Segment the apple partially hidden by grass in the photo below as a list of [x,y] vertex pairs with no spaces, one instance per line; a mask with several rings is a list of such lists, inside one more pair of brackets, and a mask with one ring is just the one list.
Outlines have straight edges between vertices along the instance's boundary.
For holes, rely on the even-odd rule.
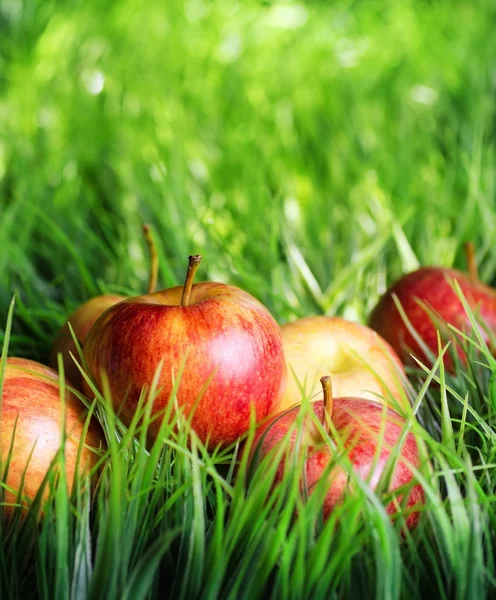
[[63,358],[64,370],[69,380],[75,384],[77,389],[82,389],[82,378],[78,367],[71,356],[74,356],[79,362],[79,357],[76,346],[69,328],[70,324],[79,343],[83,345],[91,328],[96,321],[108,308],[125,299],[125,296],[115,295],[100,295],[89,300],[82,305],[73,313],[68,317],[67,321],[59,331],[53,343],[50,358],[50,364],[55,370],[57,367],[57,357],[60,352]]
[[[466,244],[466,251],[469,270],[468,274],[449,268],[435,267],[424,267],[405,275],[393,284],[380,299],[370,316],[369,325],[389,342],[406,364],[416,364],[411,355],[415,356],[427,365],[432,365],[432,362],[410,331],[396,303],[399,302],[407,319],[425,346],[437,357],[438,353],[438,328],[445,338],[451,340],[460,360],[465,363],[465,354],[454,332],[447,328],[448,323],[465,333],[470,334],[472,326],[463,305],[454,288],[454,281],[457,281],[464,296],[473,313],[480,318],[487,328],[481,327],[480,331],[494,354],[496,350],[494,339],[496,332],[496,290],[479,281],[472,244]],[[447,352],[443,358],[447,369],[454,370],[453,360]]]
[[406,379],[402,363],[396,353],[386,341],[370,328],[338,317],[315,316],[299,319],[282,326],[283,347],[288,368],[288,381],[282,396],[280,411],[302,401],[302,388],[311,400],[322,400],[322,388],[319,380],[322,373],[329,373],[332,377],[334,393],[336,397],[359,397],[385,403],[395,408],[400,409],[410,405],[404,387]]
[[258,428],[251,448],[250,461],[260,461],[276,452],[282,443],[289,443],[289,456],[282,458],[276,472],[274,485],[281,483],[288,469],[294,468],[293,453],[305,449],[306,455],[301,485],[302,493],[312,494],[324,476],[327,481],[327,491],[322,509],[324,520],[328,519],[335,507],[342,502],[345,495],[354,493],[353,482],[344,466],[334,463],[337,453],[345,452],[356,475],[368,483],[371,489],[375,491],[392,456],[397,460],[389,480],[388,493],[398,496],[386,506],[386,511],[392,515],[396,514],[399,505],[403,506],[406,513],[406,526],[412,530],[418,523],[422,506],[425,502],[423,487],[415,481],[413,471],[421,466],[417,442],[412,432],[408,432],[401,443],[405,421],[399,414],[379,403],[360,398],[332,398],[330,376],[321,378],[325,400],[310,404],[317,418],[336,446],[332,447],[307,414],[303,432],[299,431],[296,422],[300,409],[300,405],[275,416]]
[[[22,499],[28,501],[33,501],[43,481],[52,462],[60,448],[62,436],[62,416],[59,383],[59,376],[54,370],[31,360],[9,357],[6,361],[6,365],[1,402],[0,427],[0,470],[2,474],[3,502],[10,504],[17,502],[17,492],[22,486]],[[75,395],[66,389],[65,404],[66,440],[64,448],[65,466],[68,483],[72,483],[78,466],[80,474],[87,471],[96,464],[98,454],[91,449],[97,449],[105,443],[103,433],[94,419],[90,422],[83,446],[81,443],[87,411],[85,407]],[[11,505],[3,508],[8,515],[11,511]],[[3,478],[8,461],[7,479]]]
[[[73,356],[78,360],[79,356],[69,326],[70,324],[79,343],[83,345],[91,328],[96,321],[107,309],[126,298],[124,295],[107,294],[94,297],[86,302],[70,315],[57,334],[52,346],[50,357],[50,367],[58,370],[58,354],[62,353],[65,375],[75,385],[76,389],[82,390],[82,379],[79,368],[74,361]],[[150,253],[150,271],[148,287],[148,293],[152,293],[156,287],[158,271],[158,261],[157,252],[148,225],[143,225],[143,231]]]
[[[103,392],[106,375],[114,407],[125,424],[129,424],[134,416],[143,387],[149,389],[160,366],[159,392],[153,403],[152,417],[160,416],[150,424],[149,437],[155,439],[166,408],[170,403],[175,381],[180,377],[177,393],[177,405],[185,416],[192,417],[191,424],[197,435],[211,449],[234,442],[249,429],[252,409],[257,422],[276,410],[279,402],[279,390],[285,374],[285,368],[280,328],[266,308],[248,293],[236,287],[222,283],[206,282],[193,285],[193,277],[200,260],[200,256],[191,256],[185,285],[123,301],[107,310],[92,327],[84,346],[84,355],[89,369],[99,390]],[[87,383],[84,388],[90,393]]]

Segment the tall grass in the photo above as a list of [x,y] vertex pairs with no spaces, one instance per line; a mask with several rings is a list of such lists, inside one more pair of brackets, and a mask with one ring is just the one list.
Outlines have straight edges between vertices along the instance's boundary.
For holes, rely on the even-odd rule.
[[[182,283],[187,255],[198,252],[204,255],[199,277],[236,283],[264,302],[279,322],[310,314],[340,314],[363,322],[390,280],[420,264],[463,265],[463,243],[474,241],[482,280],[496,284],[494,118],[495,5],[491,2],[348,2],[281,3],[126,0],[109,6],[96,1],[44,2],[5,0],[0,5],[0,321],[4,352],[46,361],[54,334],[72,309],[92,295],[109,291],[136,293],[146,290],[147,252],[140,225],[150,221],[158,244],[161,286]],[[296,471],[272,493],[270,477],[248,472],[240,446],[210,456],[185,426],[178,434],[172,424],[163,432],[166,442],[147,448],[137,422],[128,431],[117,423],[103,394],[94,410],[106,433],[108,448],[96,489],[79,482],[70,495],[61,479],[47,477],[52,490],[43,521],[18,516],[0,526],[0,594],[2,598],[309,597],[490,597],[494,594],[495,450],[496,368],[486,348],[476,357],[477,338],[466,342],[470,360],[454,374],[420,366],[410,372],[416,417],[409,422],[423,440],[426,460],[419,474],[428,498],[419,529],[401,538],[402,519],[392,523],[384,511],[386,500],[361,487],[358,496],[345,502],[325,526],[321,520],[318,494],[302,504]],[[15,292],[17,309],[9,317],[9,305]]]

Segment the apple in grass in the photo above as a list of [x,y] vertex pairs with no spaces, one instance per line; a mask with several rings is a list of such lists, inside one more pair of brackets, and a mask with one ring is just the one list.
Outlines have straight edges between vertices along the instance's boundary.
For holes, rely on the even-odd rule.
[[[380,299],[370,316],[369,325],[390,343],[405,363],[417,364],[411,359],[411,353],[427,365],[431,363],[420,345],[410,331],[397,306],[396,301],[400,304],[409,322],[428,349],[437,357],[438,353],[437,329],[440,329],[444,336],[451,340],[460,359],[464,362],[465,356],[454,332],[447,328],[448,323],[462,331],[469,334],[472,327],[468,316],[454,288],[454,281],[458,282],[460,288],[469,306],[485,326],[481,327],[481,332],[494,353],[496,349],[491,338],[496,332],[496,290],[480,282],[477,271],[473,245],[469,243],[465,246],[469,270],[467,275],[454,269],[439,267],[424,267],[405,275],[393,284]],[[445,353],[444,361],[447,368],[453,371],[453,359]]]
[[401,361],[391,346],[374,331],[366,326],[337,317],[319,316],[305,317],[281,326],[284,351],[288,368],[288,379],[286,387],[282,394],[280,411],[302,401],[302,388],[311,400],[322,399],[322,388],[319,376],[324,372],[331,373],[334,392],[337,397],[354,396],[387,403],[393,407],[404,408],[410,405],[404,389],[406,378]]
[[88,334],[95,321],[110,307],[126,298],[124,296],[107,294],[94,297],[87,301],[68,317],[67,321],[58,332],[52,346],[50,357],[50,364],[53,368],[57,368],[57,357],[60,352],[63,358],[64,370],[70,380],[76,385],[76,389],[81,389],[82,383],[81,375],[78,367],[72,357],[79,361],[79,357],[77,349],[69,327],[69,322],[74,332],[74,335],[82,346]]
[[307,446],[301,484],[302,492],[312,493],[324,476],[327,480],[327,490],[322,508],[324,521],[328,519],[335,507],[341,503],[345,495],[353,493],[353,484],[346,469],[338,464],[331,466],[340,447],[346,452],[354,472],[375,490],[392,456],[396,456],[397,460],[389,481],[389,492],[396,498],[386,506],[387,513],[394,515],[399,505],[407,510],[406,525],[411,530],[418,524],[421,508],[425,501],[423,487],[415,481],[413,471],[421,466],[416,438],[411,432],[407,433],[400,446],[405,421],[399,414],[379,403],[367,399],[350,397],[332,398],[331,376],[321,377],[321,385],[323,389],[323,400],[311,404],[312,409],[326,432],[336,444],[336,449],[332,448],[310,418],[303,422],[303,432],[298,431],[296,423],[301,406],[296,406],[271,418],[258,428],[250,452],[249,460],[254,467],[269,455],[275,454],[282,443],[289,443],[290,456],[282,458],[275,474],[274,486],[280,483],[289,469],[294,468],[290,455],[296,451],[297,443]]
[[[3,502],[8,504],[17,503],[17,491],[22,487],[22,498],[28,501],[34,500],[52,462],[60,448],[62,433],[62,416],[59,383],[59,375],[50,368],[28,359],[9,357],[6,361],[0,412],[0,473],[2,474]],[[73,480],[78,466],[80,473],[88,472],[96,464],[98,457],[98,450],[104,443],[103,433],[96,421],[92,419],[80,450],[87,411],[85,407],[76,396],[66,389],[65,406],[66,440],[64,450],[66,475],[69,486]],[[7,515],[11,513],[13,506],[4,506],[4,511]],[[7,461],[9,465],[6,479],[4,479]]]
[[[106,376],[113,404],[124,424],[129,424],[134,416],[142,390],[150,387],[160,365],[159,392],[154,400],[151,415],[156,418],[151,422],[148,432],[150,441],[156,438],[165,411],[171,399],[175,381],[181,372],[176,401],[183,414],[191,419],[192,428],[209,449],[233,443],[249,429],[252,410],[257,422],[276,410],[279,402],[279,391],[286,374],[280,328],[268,310],[248,293],[232,285],[210,282],[192,284],[201,257],[196,255],[189,258],[189,267],[184,286],[178,286],[158,292],[128,299],[110,308],[95,322],[84,344],[84,354],[88,368],[98,388],[102,391]],[[84,383],[87,394],[91,393],[89,386]]]
[[[125,299],[126,296],[111,294],[97,296],[89,300],[82,305],[73,313],[68,318],[57,334],[52,346],[50,357],[50,364],[54,369],[58,369],[58,354],[62,353],[64,368],[64,372],[70,381],[74,383],[77,389],[82,390],[82,380],[80,371],[73,358],[79,358],[76,346],[69,327],[69,322],[75,336],[82,347],[91,328],[96,321],[108,308]],[[151,236],[149,225],[143,225],[143,232],[150,252],[150,271],[148,287],[148,293],[155,291],[158,272],[158,259],[155,245]]]

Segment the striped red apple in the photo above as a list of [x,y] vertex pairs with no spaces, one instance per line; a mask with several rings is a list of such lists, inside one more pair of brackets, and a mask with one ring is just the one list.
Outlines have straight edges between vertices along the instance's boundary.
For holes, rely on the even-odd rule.
[[342,502],[345,496],[354,493],[353,482],[346,468],[338,463],[332,464],[341,447],[345,451],[355,474],[368,483],[371,489],[375,490],[391,457],[396,455],[397,461],[389,482],[388,492],[394,494],[396,502],[388,503],[386,509],[389,514],[396,515],[398,503],[404,505],[406,512],[406,526],[412,530],[418,523],[421,509],[424,502],[424,492],[422,486],[415,480],[414,472],[421,464],[417,441],[413,433],[407,432],[402,441],[405,420],[392,409],[368,399],[348,397],[332,398],[330,376],[321,377],[324,396],[323,401],[314,402],[311,406],[317,418],[335,444],[335,449],[331,446],[308,416],[302,431],[295,425],[301,406],[296,406],[285,412],[277,414],[259,427],[256,433],[249,458],[252,464],[276,453],[281,444],[288,443],[289,455],[282,458],[276,472],[274,485],[280,483],[289,469],[294,469],[294,452],[302,446],[307,448],[301,483],[302,493],[313,493],[317,485],[325,476],[327,489],[322,508],[324,519],[328,519],[333,510]]
[[[17,500],[17,492],[22,486],[22,499],[28,502],[34,499],[61,444],[63,428],[59,381],[59,375],[50,368],[28,359],[9,357],[6,361],[1,401],[0,430],[0,470],[3,478],[8,462],[8,470],[3,484],[5,511],[8,515]],[[77,471],[81,473],[89,471],[97,462],[99,449],[104,443],[103,433],[94,418],[90,423],[83,445],[82,440],[87,410],[80,400],[66,388],[65,407],[66,440],[64,450],[66,475],[70,486]]]
[[[98,388],[103,391],[104,378],[108,377],[109,389],[114,405],[124,423],[129,424],[135,414],[142,389],[149,388],[160,366],[159,392],[153,403],[152,416],[161,416],[149,426],[149,439],[155,439],[164,413],[169,404],[175,381],[180,377],[176,403],[184,415],[191,418],[192,427],[201,440],[211,449],[232,443],[249,430],[251,411],[258,422],[277,409],[281,384],[286,373],[280,328],[267,309],[248,293],[232,285],[210,282],[193,284],[193,278],[200,260],[200,256],[191,256],[185,285],[125,300],[110,308],[100,317],[90,331],[84,346],[85,360]],[[89,387],[85,384],[86,394],[91,394]]]
[[[470,335],[473,326],[454,287],[454,282],[457,281],[461,291],[472,311],[483,324],[479,329],[494,354],[496,354],[496,290],[480,281],[478,276],[473,245],[469,243],[465,245],[469,270],[467,274],[454,269],[433,266],[423,267],[405,275],[390,286],[371,313],[369,321],[369,325],[389,342],[406,364],[416,365],[412,355],[428,365],[433,364],[417,340],[412,334],[396,304],[400,304],[408,321],[427,348],[437,357],[438,345],[437,330],[442,331],[444,338],[450,340],[461,361],[465,362],[466,358],[458,335],[448,328],[448,324]],[[444,357],[445,366],[451,371],[454,367],[452,358],[447,352]]]

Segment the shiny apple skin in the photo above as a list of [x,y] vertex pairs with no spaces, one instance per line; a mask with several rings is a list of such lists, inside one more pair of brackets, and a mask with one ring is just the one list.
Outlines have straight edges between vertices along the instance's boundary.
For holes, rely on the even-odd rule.
[[[448,323],[463,331],[470,331],[471,326],[462,304],[452,286],[452,281],[457,280],[470,308],[481,317],[491,331],[496,332],[496,290],[484,284],[470,281],[468,276],[456,270],[436,267],[423,267],[404,276],[392,285],[382,297],[372,312],[368,324],[390,343],[406,364],[417,364],[411,359],[410,352],[425,363],[430,364],[425,354],[409,332],[393,300],[393,293],[397,296],[410,322],[430,350],[438,356],[437,330],[428,313],[418,304],[417,299],[421,301]],[[451,358],[445,354],[445,363],[450,369],[453,367]],[[464,360],[463,350],[458,346],[457,351],[461,359]],[[488,336],[483,332],[487,341]]]
[[[40,487],[51,463],[60,447],[61,435],[61,416],[59,376],[53,369],[27,359],[8,357],[6,366],[2,397],[0,427],[0,452],[3,463],[7,458],[15,427],[14,444],[6,484],[17,491],[21,484],[24,469],[28,464],[23,489],[23,497],[33,500]],[[75,395],[66,390],[66,426],[65,463],[68,482],[71,486],[76,471],[77,455],[87,413],[86,408]],[[89,448],[97,449],[104,446],[104,435],[94,418],[90,424],[85,440],[86,445],[82,450],[79,468],[81,474],[94,466],[99,456]],[[6,491],[3,502],[16,502],[16,497]],[[3,507],[8,515],[11,511],[11,507]],[[31,459],[28,457],[35,446]],[[2,477],[5,466],[1,466]]]
[[81,373],[71,357],[71,353],[79,362],[79,356],[68,325],[70,323],[79,342],[83,345],[91,328],[98,318],[111,306],[125,299],[125,296],[115,295],[102,295],[93,298],[82,305],[73,313],[68,318],[57,334],[52,346],[50,357],[50,365],[53,369],[58,370],[58,354],[62,352],[64,368],[64,374],[74,385],[78,390],[82,390],[82,380]]
[[282,395],[280,411],[302,401],[298,381],[302,386],[306,380],[307,384],[306,391],[311,401],[322,399],[322,388],[320,378],[323,373],[332,375],[333,395],[337,397],[355,396],[379,402],[384,401],[394,407],[405,407],[409,402],[403,387],[406,377],[401,360],[391,346],[374,331],[366,326],[337,317],[321,316],[310,316],[285,324],[281,327],[284,351],[288,368],[288,378],[286,388]]
[[[286,374],[280,329],[268,310],[252,296],[236,287],[220,283],[207,282],[193,285],[189,306],[180,306],[182,286],[126,300],[111,308],[96,322],[89,334],[84,347],[84,354],[90,371],[98,387],[102,391],[102,373],[107,373],[113,403],[124,423],[128,425],[134,415],[142,388],[150,386],[161,361],[163,365],[159,384],[160,392],[154,402],[152,414],[163,413],[172,392],[174,379],[185,361],[177,396],[183,414],[189,416],[193,410],[192,425],[197,435],[212,448],[233,442],[249,429],[251,408],[258,422],[277,409],[280,400],[279,389]],[[156,438],[161,419],[157,419],[149,428],[150,441]],[[211,377],[211,381],[197,404],[197,399]]]
[[[387,409],[379,403],[359,398],[337,398],[333,400],[332,423],[344,446],[355,471],[360,477],[368,482],[372,490],[376,488],[391,452],[395,450],[405,422],[401,416],[391,409]],[[290,447],[294,447],[297,442],[298,431],[294,424],[301,407],[297,406],[284,413],[279,413],[258,428],[251,451],[251,459],[258,452],[260,461],[282,443],[292,427]],[[411,467],[419,468],[420,462],[417,442],[413,434],[408,433],[403,444],[401,454],[390,482],[389,492],[410,483],[413,479]],[[308,457],[305,464],[305,484],[309,494],[326,473],[333,451],[325,442],[316,443],[310,441],[308,448]],[[337,464],[328,474],[329,486],[323,507],[323,516],[326,521],[336,506],[342,501],[344,494],[353,492],[348,486],[348,477],[346,471]],[[422,506],[425,502],[423,487],[417,483],[410,488],[406,506],[407,510]],[[406,519],[406,524],[409,529],[415,528],[420,518],[420,512],[413,510]],[[311,404],[318,419],[322,422],[324,409],[323,401],[319,401]],[[282,459],[277,471],[274,484],[280,482],[285,474],[285,459]],[[397,509],[392,501],[386,508],[388,514],[394,515]],[[402,496],[398,495],[398,502],[402,502]]]

